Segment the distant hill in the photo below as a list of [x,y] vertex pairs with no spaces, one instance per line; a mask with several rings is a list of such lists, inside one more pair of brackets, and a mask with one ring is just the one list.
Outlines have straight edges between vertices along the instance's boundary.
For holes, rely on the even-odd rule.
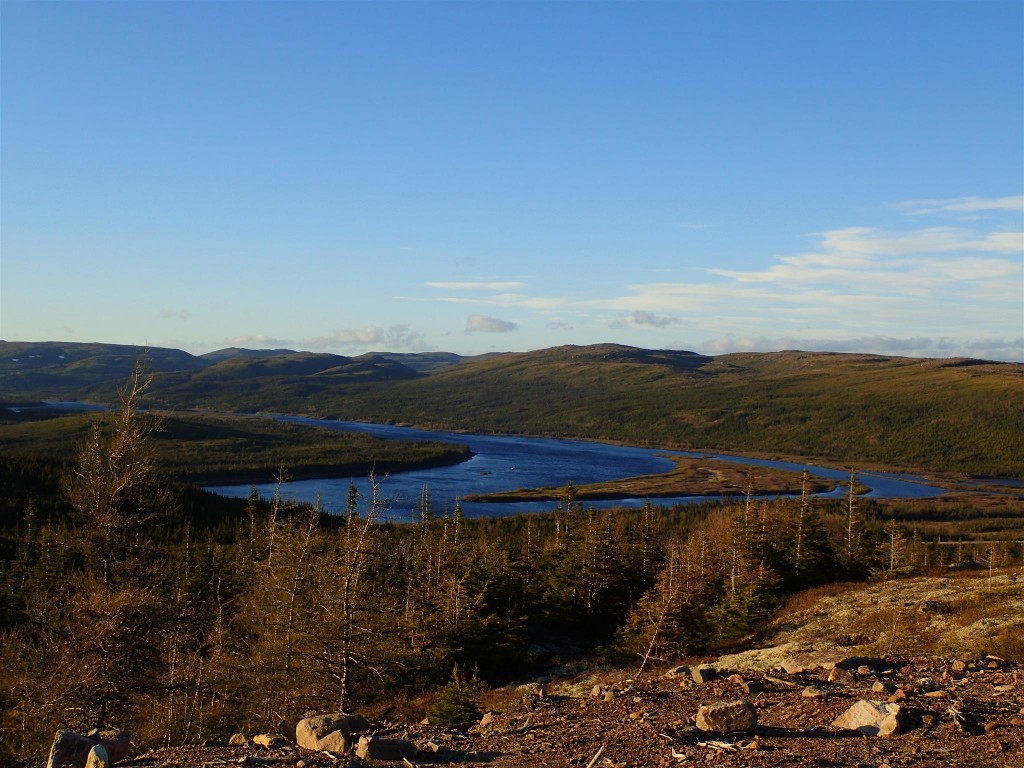
[[434,373],[454,365],[486,358],[496,353],[491,353],[475,356],[462,356],[454,353],[444,352],[406,353],[375,352],[364,354],[354,359],[359,360],[377,357],[400,363],[420,373]]
[[[601,439],[633,444],[798,456],[900,469],[927,469],[995,476],[1024,477],[1024,365],[965,359],[925,359],[793,351],[706,356],[691,352],[600,344],[465,358],[445,353],[361,355],[357,358],[273,349],[266,354],[224,350],[213,360],[174,350],[149,349],[150,368],[156,373],[151,399],[155,405],[240,411],[271,411],[487,432]],[[2,343],[0,347],[0,400],[54,398],[111,401],[144,348],[107,345]]]
[[874,463],[902,469],[931,469],[976,474],[1024,477],[1024,366],[1015,363],[907,358],[794,351],[705,356],[692,353],[600,345],[500,355],[451,367],[415,381],[390,382],[384,387],[337,391],[318,405],[322,412],[348,418],[405,422],[441,428],[603,439],[638,444],[810,456],[863,465]]
[[14,342],[0,341],[0,397],[20,397],[55,399],[80,397],[81,393],[98,387],[108,389],[113,392],[126,381],[138,360],[145,358],[149,370],[155,373],[174,371],[198,371],[210,364],[201,358],[176,349],[95,343],[45,342]]
[[236,347],[230,347],[202,354],[198,357],[213,363],[236,357],[260,357],[264,358],[299,354],[295,350],[285,349],[248,349]]

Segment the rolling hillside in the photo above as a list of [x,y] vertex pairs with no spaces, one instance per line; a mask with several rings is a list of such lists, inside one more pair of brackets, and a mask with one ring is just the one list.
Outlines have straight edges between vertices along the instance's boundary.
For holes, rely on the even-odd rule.
[[448,428],[581,437],[677,447],[802,455],[842,461],[980,474],[1024,476],[1024,365],[977,361],[916,359],[858,355],[790,352],[728,355],[710,358],[690,354],[605,347],[564,348],[504,356],[453,367],[423,379],[352,391],[320,404],[321,411],[349,418],[405,421]]
[[[405,365],[400,355],[352,357],[295,352],[261,357],[233,354],[214,362],[172,350],[151,350],[156,379],[152,391],[153,403],[173,407],[286,412],[489,432],[588,438],[672,447],[780,454],[905,469],[926,469],[978,475],[1024,477],[1024,365],[961,359],[921,359],[793,351],[709,357],[683,351],[640,349],[615,345],[593,345],[479,357],[452,364],[443,354]],[[58,347],[76,356],[61,369],[53,359],[27,365],[10,361],[56,358],[56,348],[0,344],[0,399],[60,397],[109,401],[130,368],[130,348],[78,349],[73,344]]]

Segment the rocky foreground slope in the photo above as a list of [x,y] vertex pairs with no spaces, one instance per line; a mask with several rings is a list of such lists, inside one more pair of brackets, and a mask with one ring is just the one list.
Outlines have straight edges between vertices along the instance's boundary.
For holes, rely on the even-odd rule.
[[[234,739],[241,743],[160,749],[116,764],[136,768],[210,768],[223,765],[389,767],[436,764],[487,765],[496,768],[625,768],[701,765],[736,766],[800,766],[1024,768],[1024,663],[977,650],[990,643],[1009,648],[1024,644],[1024,573],[1019,570],[981,578],[914,579],[824,596],[775,624],[760,647],[741,653],[659,669],[636,679],[621,671],[604,670],[488,691],[480,702],[489,711],[479,723],[464,732],[426,724],[408,725],[326,717],[317,720],[319,750],[296,745],[296,734]],[[895,653],[916,648],[947,648],[943,655]],[[308,724],[301,724],[299,742],[309,743]]]

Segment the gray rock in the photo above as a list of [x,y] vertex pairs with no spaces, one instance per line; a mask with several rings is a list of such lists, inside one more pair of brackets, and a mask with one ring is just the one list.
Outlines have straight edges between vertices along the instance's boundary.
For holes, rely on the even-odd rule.
[[229,746],[243,746],[247,744],[248,740],[246,736],[241,733],[234,733],[230,738],[228,742]]
[[895,685],[889,682],[883,681],[876,681],[872,686],[872,691],[878,693],[883,693],[887,695],[893,694],[898,689]]
[[393,760],[412,759],[417,757],[418,750],[414,744],[408,741],[400,739],[386,739],[373,735],[360,737],[356,749],[356,756],[362,759]]
[[68,729],[63,729],[56,733],[45,768],[84,768],[87,759],[92,749],[99,742],[80,735]]
[[681,665],[669,670],[664,675],[666,678],[691,677],[691,668],[687,665]]
[[352,737],[340,730],[336,730],[327,734],[317,742],[317,750],[323,752],[325,751],[336,754],[343,754],[351,748],[352,744]]
[[701,706],[698,710],[696,718],[696,725],[699,730],[708,732],[725,733],[739,732],[752,733],[756,731],[757,723],[757,713],[755,707],[747,700],[738,700],[731,702],[716,702],[712,704]]
[[109,760],[113,764],[133,756],[133,751],[130,732],[116,729],[94,729],[87,733],[86,737],[97,741],[103,745],[108,755]]
[[803,689],[801,696],[805,698],[814,698],[821,699],[828,698],[829,694],[827,690],[818,686],[808,686]]
[[896,703],[867,700],[862,700],[857,702],[832,722],[832,726],[846,730],[856,731],[869,736],[889,736],[901,733],[906,730],[907,720],[906,709],[901,705]]
[[95,744],[88,754],[85,764],[85,768],[111,768],[111,762],[107,752],[102,744]]
[[328,751],[338,753],[343,753],[351,747],[353,729],[349,717],[339,713],[330,713],[307,717],[299,721],[296,726],[296,744],[301,747],[317,751]]

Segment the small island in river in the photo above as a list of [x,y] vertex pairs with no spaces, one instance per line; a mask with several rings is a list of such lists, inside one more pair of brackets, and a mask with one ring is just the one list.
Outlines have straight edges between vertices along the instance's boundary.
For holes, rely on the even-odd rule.
[[[662,498],[686,496],[715,496],[744,495],[748,489],[754,495],[799,494],[803,489],[803,475],[797,472],[765,467],[752,467],[705,457],[696,458],[666,455],[676,466],[666,473],[645,475],[578,486],[576,499],[593,501],[633,498]],[[564,495],[565,487],[525,488],[506,492],[468,495],[462,500],[479,503],[560,500]],[[814,477],[808,477],[805,491],[815,494],[835,490],[836,482]]]

